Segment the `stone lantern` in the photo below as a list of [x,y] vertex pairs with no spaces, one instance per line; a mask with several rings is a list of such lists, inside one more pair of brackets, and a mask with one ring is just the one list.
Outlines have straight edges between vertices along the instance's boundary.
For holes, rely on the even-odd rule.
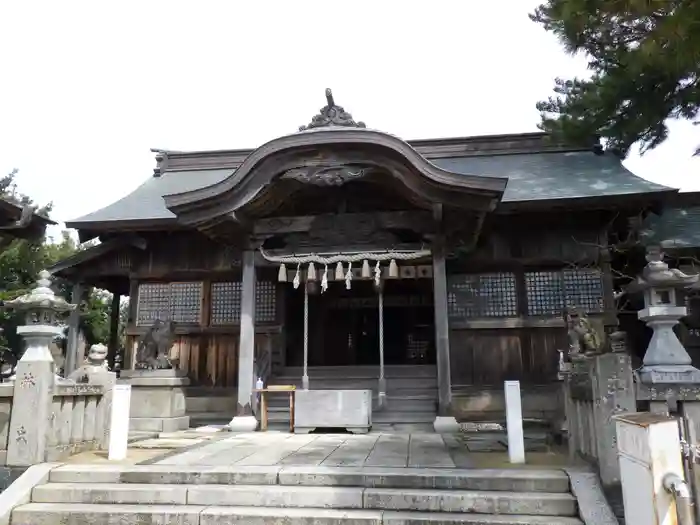
[[687,275],[677,269],[670,269],[663,259],[663,254],[660,249],[649,249],[646,258],[648,262],[641,275],[628,288],[629,293],[643,292],[645,307],[638,312],[638,318],[654,331],[643,359],[643,365],[638,373],[641,382],[655,384],[700,383],[700,370],[692,366],[692,360],[673,330],[681,318],[687,316],[687,307],[678,305],[676,294],[678,289],[690,287],[698,283],[699,275]]
[[18,363],[18,371],[21,363],[44,363],[36,366],[50,366],[52,375],[55,373],[55,366],[50,346],[55,337],[63,332],[59,324],[61,314],[74,310],[76,306],[55,295],[51,288],[50,272],[43,270],[39,274],[36,285],[29,293],[12,300],[4,302],[1,308],[13,310],[24,315],[24,324],[17,327],[17,333],[26,342],[26,348]]
[[29,293],[4,303],[3,308],[16,311],[24,315],[24,325],[18,326],[17,332],[26,343],[26,349],[17,364],[13,393],[13,406],[22,408],[11,412],[6,464],[16,466],[29,466],[46,461],[45,453],[50,419],[54,387],[61,378],[55,376],[55,365],[50,349],[50,345],[55,337],[62,332],[59,322],[59,314],[76,309],[76,305],[70,304],[52,292],[49,272],[42,271],[34,289]]

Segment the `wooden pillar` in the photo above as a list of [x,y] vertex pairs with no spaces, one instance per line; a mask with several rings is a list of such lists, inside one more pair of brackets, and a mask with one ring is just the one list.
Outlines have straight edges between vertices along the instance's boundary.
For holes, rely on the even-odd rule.
[[[444,236],[438,233],[435,237],[433,245],[433,278],[435,339],[438,387],[439,416],[447,416],[451,402],[451,381],[449,335],[448,312],[446,265],[445,261],[446,253]],[[441,229],[442,222],[442,208],[439,204],[435,209],[435,219]]]
[[451,378],[450,363],[449,330],[447,307],[447,288],[444,241],[437,238],[433,248],[433,278],[435,339],[436,353],[439,402],[439,415],[446,415],[451,403]]
[[108,347],[108,363],[110,370],[114,370],[115,363],[115,359],[118,353],[119,339],[120,302],[120,294],[114,293],[112,299],[110,317],[110,329]]
[[229,424],[230,429],[236,431],[254,431],[257,426],[257,421],[252,412],[252,401],[254,378],[255,339],[255,288],[256,284],[255,251],[244,251],[242,259],[242,280],[238,371],[238,386],[237,409],[236,415]]
[[66,356],[64,366],[64,377],[66,377],[81,365],[83,356],[78,356],[80,339],[79,334],[80,315],[81,311],[80,304],[82,300],[84,289],[83,284],[79,282],[74,284],[71,297],[71,303],[78,305],[76,309],[70,312],[68,322],[68,328],[66,350]]

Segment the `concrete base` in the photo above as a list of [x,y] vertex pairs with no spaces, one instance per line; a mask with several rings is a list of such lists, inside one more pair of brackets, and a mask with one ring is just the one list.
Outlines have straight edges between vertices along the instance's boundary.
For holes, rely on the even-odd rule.
[[186,403],[184,387],[190,385],[190,380],[183,371],[173,369],[169,370],[125,370],[121,372],[121,382],[132,385],[130,416],[130,431],[172,432],[189,428],[189,416],[186,416]]
[[437,416],[433,424],[434,429],[436,433],[443,434],[451,434],[460,432],[460,426],[455,417],[447,416]]
[[231,432],[253,432],[257,430],[258,423],[257,419],[253,416],[235,416],[231,421],[223,430]]

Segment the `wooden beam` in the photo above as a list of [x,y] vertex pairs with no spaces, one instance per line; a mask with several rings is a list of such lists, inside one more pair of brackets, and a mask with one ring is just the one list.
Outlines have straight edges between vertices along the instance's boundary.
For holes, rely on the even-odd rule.
[[[363,222],[370,218],[375,221],[378,229],[406,229],[421,233],[428,233],[434,231],[435,224],[430,212],[419,210],[414,211],[383,212],[373,213],[358,213],[344,214],[347,219],[355,219],[359,222]],[[254,236],[268,236],[280,234],[306,232],[310,230],[315,220],[323,220],[324,215],[314,216],[279,217],[260,219],[254,222],[253,229]]]

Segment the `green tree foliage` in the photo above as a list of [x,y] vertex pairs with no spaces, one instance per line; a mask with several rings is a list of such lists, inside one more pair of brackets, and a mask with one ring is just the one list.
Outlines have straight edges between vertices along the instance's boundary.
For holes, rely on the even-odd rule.
[[[25,240],[15,240],[0,253],[0,300],[10,300],[29,292],[35,284],[39,272],[57,262],[70,256],[83,247],[78,247],[68,232],[64,231],[60,240],[56,243],[46,239],[42,244],[32,243]],[[111,294],[98,290],[90,290],[81,306],[81,328],[87,343],[92,344],[99,342],[106,343],[109,336],[109,318],[111,307]],[[16,327],[21,320],[13,312],[3,311],[0,315],[0,326],[3,330],[1,337],[5,340],[1,342],[16,351],[22,346],[16,334]],[[8,175],[0,179],[0,196],[16,203],[33,205],[32,199],[17,192],[15,184],[16,169]],[[71,299],[72,286],[68,282],[58,279],[54,283],[57,292],[67,299]],[[48,216],[51,210],[51,205],[38,208],[37,212]]]
[[558,37],[569,53],[585,53],[592,74],[590,78],[559,79],[555,81],[554,96],[536,105],[542,116],[541,128],[580,145],[588,145],[599,135],[610,148],[626,156],[633,144],[638,143],[642,153],[659,145],[668,137],[667,119],[696,120],[700,106],[700,0],[549,0],[537,8],[530,18]]

